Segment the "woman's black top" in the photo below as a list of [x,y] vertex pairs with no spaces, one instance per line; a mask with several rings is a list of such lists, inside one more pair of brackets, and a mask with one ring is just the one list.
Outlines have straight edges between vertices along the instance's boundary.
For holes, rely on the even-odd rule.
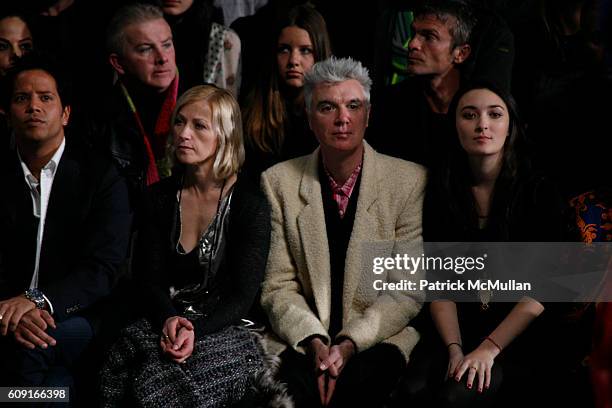
[[186,255],[181,253],[177,245],[180,238],[180,213],[177,195],[182,186],[180,175],[174,175],[153,185],[147,193],[143,222],[137,241],[135,280],[138,292],[135,296],[146,315],[157,330],[169,316],[182,315],[192,318],[184,309],[185,303],[172,300],[171,292],[204,283],[205,287],[197,292],[202,296],[197,303],[202,314],[193,321],[197,335],[213,333],[230,325],[240,323],[240,319],[246,317],[257,295],[264,273],[270,241],[270,213],[269,206],[261,191],[239,178],[233,187],[231,195],[231,209],[227,215],[227,227],[224,233],[224,253],[213,276],[202,276],[210,271],[203,265],[195,250]]
[[[552,183],[541,177],[529,176],[512,191],[507,189],[498,193],[494,198],[486,227],[482,229],[478,228],[478,217],[474,210],[468,210],[461,218],[451,210],[453,198],[444,193],[434,179],[428,186],[424,204],[423,233],[426,242],[558,242],[567,241],[568,233],[566,206]],[[465,352],[471,351],[481,343],[484,337],[488,336],[507,315],[516,304],[510,302],[502,303],[491,299],[487,309],[480,301],[457,303],[458,318]],[[524,354],[528,348],[536,349],[530,340],[541,328],[535,328],[524,333],[512,343],[504,353],[520,350]],[[505,187],[496,186],[496,192]],[[425,330],[433,330],[433,326],[428,326]]]

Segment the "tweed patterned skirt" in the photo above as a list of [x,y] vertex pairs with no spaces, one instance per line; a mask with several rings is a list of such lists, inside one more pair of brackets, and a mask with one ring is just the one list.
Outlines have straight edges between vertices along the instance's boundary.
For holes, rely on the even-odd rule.
[[[259,336],[241,327],[231,326],[219,332],[196,339],[193,355],[183,364],[175,363],[162,354],[159,344],[159,334],[153,331],[149,322],[143,319],[125,329],[121,338],[111,349],[102,370],[101,377],[102,405],[106,407],[127,406],[158,407],[224,407],[231,406],[241,400],[249,390],[255,389],[262,376],[267,376],[270,370],[274,370],[273,363],[267,358]],[[285,393],[281,385],[281,395]],[[282,404],[273,406],[286,406]]]

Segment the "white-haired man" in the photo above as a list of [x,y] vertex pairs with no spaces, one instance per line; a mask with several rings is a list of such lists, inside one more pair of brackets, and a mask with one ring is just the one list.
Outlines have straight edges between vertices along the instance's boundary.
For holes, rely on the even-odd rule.
[[[423,193],[426,177],[424,169],[415,164],[378,154],[363,139],[368,122],[370,107],[369,94],[371,82],[366,69],[356,60],[331,58],[316,64],[305,77],[305,101],[310,126],[319,142],[319,148],[310,155],[278,164],[262,174],[262,186],[272,207],[272,241],[262,294],[262,304],[267,313],[274,333],[279,339],[282,360],[281,375],[288,384],[298,406],[379,406],[395,382],[419,336],[408,324],[420,309],[419,297],[406,292],[380,293],[372,290],[372,281],[361,268],[361,252],[365,243],[375,241],[419,242],[421,238],[421,216]],[[387,280],[397,279],[398,275],[388,274]]]

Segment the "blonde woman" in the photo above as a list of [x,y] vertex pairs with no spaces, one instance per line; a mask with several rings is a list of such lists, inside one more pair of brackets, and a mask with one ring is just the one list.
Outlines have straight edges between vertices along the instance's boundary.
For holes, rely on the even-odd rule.
[[126,395],[131,395],[145,406],[224,406],[233,404],[244,397],[255,377],[266,368],[261,347],[256,337],[240,325],[255,299],[262,279],[268,251],[270,230],[269,207],[263,195],[251,184],[244,183],[237,175],[244,158],[240,111],[236,102],[228,91],[209,85],[193,87],[179,98],[172,116],[172,149],[177,168],[172,177],[153,185],[150,189],[137,249],[136,282],[133,299],[146,317],[127,329],[122,340],[115,344],[103,372],[103,389],[105,404],[120,403]]

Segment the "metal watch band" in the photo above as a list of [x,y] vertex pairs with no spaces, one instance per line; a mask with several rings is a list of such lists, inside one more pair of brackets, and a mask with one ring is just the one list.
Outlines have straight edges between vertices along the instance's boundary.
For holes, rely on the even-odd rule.
[[41,309],[45,309],[45,305],[46,303],[43,295],[41,291],[36,288],[34,288],[26,290],[24,294],[26,298],[34,303],[36,308]]

